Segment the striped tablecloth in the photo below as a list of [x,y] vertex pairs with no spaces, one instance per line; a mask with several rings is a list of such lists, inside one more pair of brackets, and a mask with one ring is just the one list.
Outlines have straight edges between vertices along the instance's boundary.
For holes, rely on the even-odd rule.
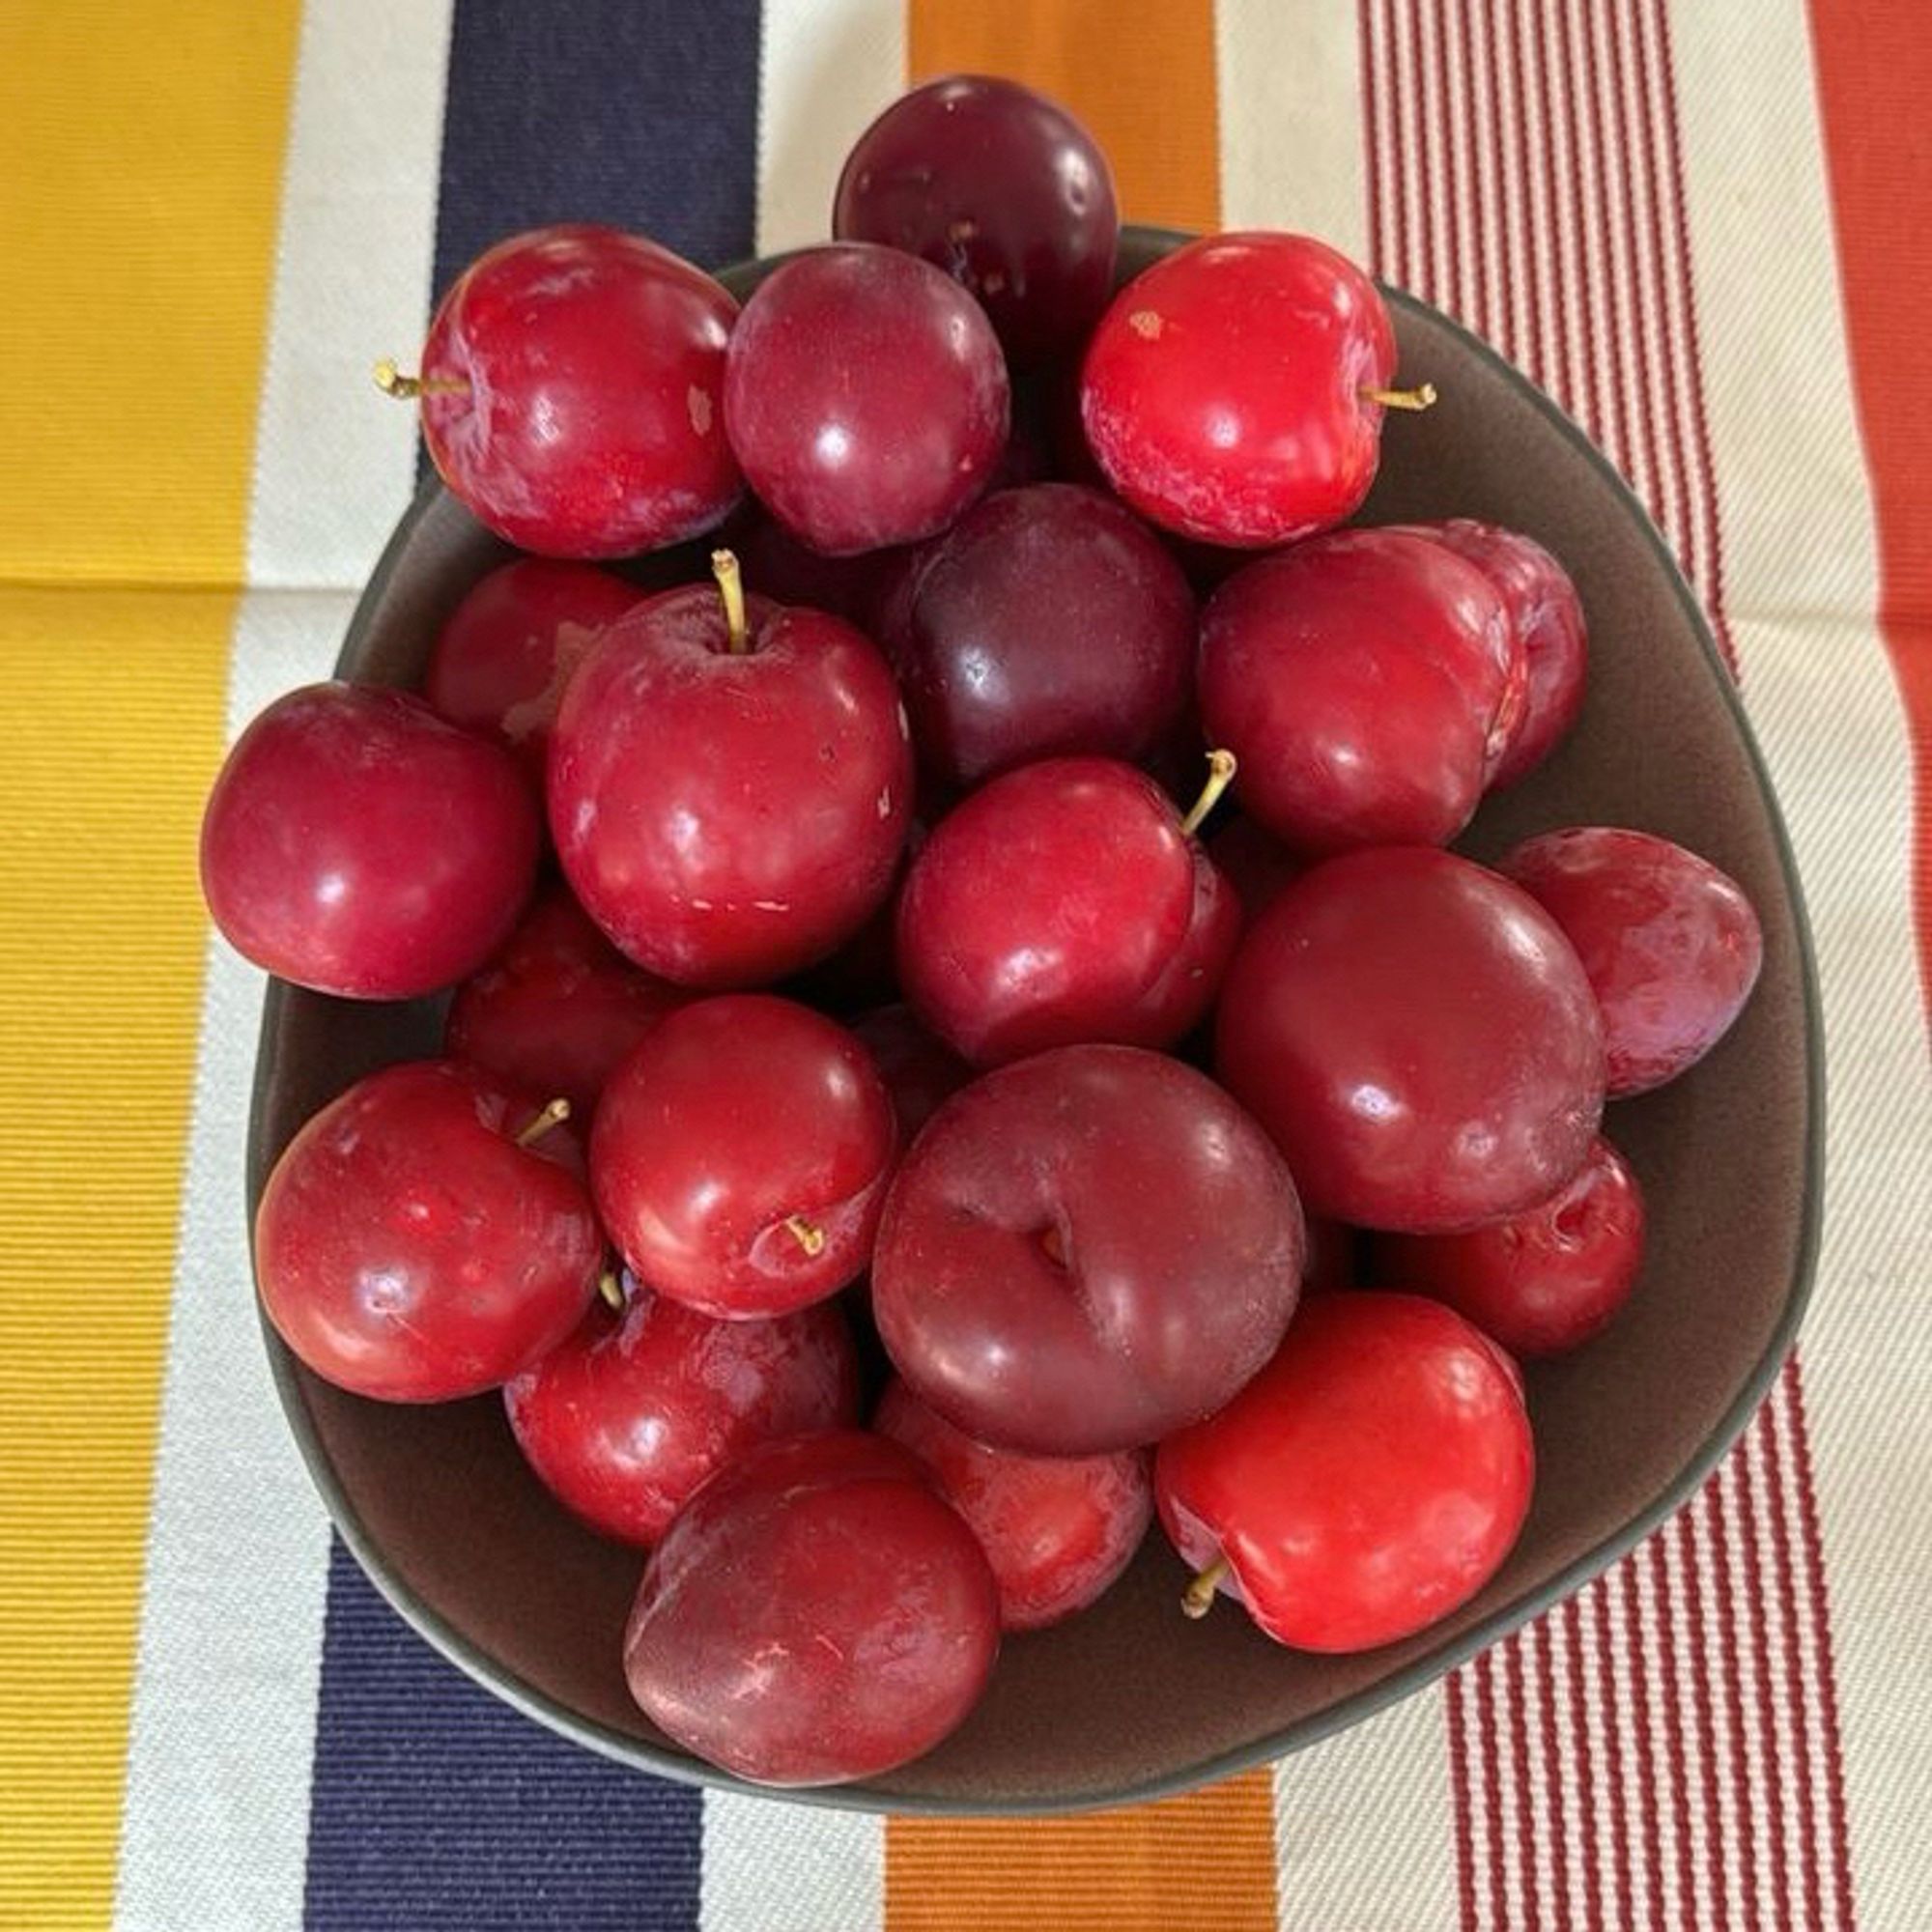
[[[0,0],[0,616],[6,707],[0,925],[0,1925],[216,1932],[315,1927],[1011,1928],[1932,1925],[1932,1650],[1928,1650],[1928,1132],[1926,764],[1932,718],[1932,17],[1920,0],[1368,0],[1360,9],[1283,0],[174,0],[166,7]],[[1318,232],[1481,329],[1586,423],[1653,508],[1726,642],[1788,811],[1818,931],[1831,1057],[1831,1208],[1819,1287],[1801,1353],[1699,1500],[1605,1578],[1446,1683],[1318,1749],[1181,1802],[1066,1823],[891,1821],[699,1793],[627,1774],[535,1730],[461,1679],[396,1622],[333,1541],[276,1414],[254,1326],[242,1223],[242,1146],[261,980],[208,936],[193,879],[194,828],[225,738],[275,691],[321,674],[415,469],[412,421],[368,387],[371,357],[412,350],[436,290],[498,233],[563,215],[623,222],[712,264],[815,237],[846,142],[906,78],[961,67],[1014,72],[1066,98],[1104,137],[1133,218],[1199,227],[1282,224]]]

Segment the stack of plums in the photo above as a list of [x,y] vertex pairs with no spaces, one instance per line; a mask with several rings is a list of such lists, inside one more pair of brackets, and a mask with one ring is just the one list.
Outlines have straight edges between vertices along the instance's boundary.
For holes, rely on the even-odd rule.
[[1118,217],[1106,160],[1064,109],[1012,82],[959,75],[908,94],[865,132],[837,185],[833,242],[784,260],[746,302],[648,239],[582,225],[514,236],[474,262],[442,298],[408,394],[447,488],[523,555],[481,580],[435,639],[421,694],[330,682],[282,696],[241,736],[207,806],[201,870],[219,929],[268,972],[343,1000],[412,1001],[451,989],[444,1058],[377,1071],[309,1120],[274,1167],[255,1226],[258,1286],[279,1334],[314,1373],[371,1400],[441,1403],[496,1390],[535,1474],[593,1530],[647,1550],[622,1658],[639,1704],[671,1739],[743,1777],[783,1784],[868,1777],[930,1749],[974,1707],[1004,1638],[1079,1613],[1119,1577],[1158,1514],[1187,1611],[1226,1595],[1283,1645],[1342,1652],[1398,1640],[1462,1605],[1502,1564],[1529,1507],[1534,1454],[1518,1360],[1584,1343],[1632,1293],[1644,1242],[1638,1184],[1599,1128],[1605,1102],[1678,1077],[1730,1027],[1759,970],[1758,923],[1737,886],[1694,854],[1636,828],[1553,828],[1487,868],[1448,850],[1485,797],[1548,757],[1584,699],[1585,626],[1564,568],[1529,536],[1473,522],[1343,528],[1432,394],[1400,386],[1389,317],[1371,280],[1321,242],[1278,232],[1198,240],[1114,292]]

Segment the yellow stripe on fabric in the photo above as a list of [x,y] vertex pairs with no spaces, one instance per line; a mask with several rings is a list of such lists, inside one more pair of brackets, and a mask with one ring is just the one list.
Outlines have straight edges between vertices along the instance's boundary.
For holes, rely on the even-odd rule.
[[997,72],[1037,87],[1069,106],[1094,133],[1112,162],[1124,220],[1208,231],[1220,226],[1219,161],[1214,9],[1211,0],[908,0],[908,68],[914,81],[952,71]]
[[1276,1932],[1272,1781],[1264,1770],[1184,1797],[1118,1811],[1038,1820],[893,1818],[888,1820],[886,1932]]
[[246,547],[252,455],[298,10],[294,0],[177,0],[167,8],[0,0],[0,255],[9,270],[0,331],[0,663],[8,676],[7,835],[0,844],[0,1926],[104,1925],[112,1909],[131,1685],[206,936],[194,864],[200,804],[221,751],[228,655]]
[[111,0],[0,0],[0,258],[8,272],[0,342],[0,581],[236,584],[242,574],[257,389],[298,5],[293,0],[174,0],[160,8]]
[[7,756],[8,837],[0,846],[0,1116],[6,1148],[0,1192],[0,1927],[104,1924],[112,1904],[133,1662],[205,940],[194,868],[201,792],[220,753],[223,683],[235,598],[227,592],[0,589],[0,652],[15,707]]

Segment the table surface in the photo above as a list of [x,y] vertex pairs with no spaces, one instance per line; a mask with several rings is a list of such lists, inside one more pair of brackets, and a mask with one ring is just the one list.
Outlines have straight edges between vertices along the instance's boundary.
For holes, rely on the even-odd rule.
[[[1932,408],[1920,332],[1932,300],[1932,18],[1913,0],[1670,7],[1665,0],[1365,0],[1360,9],[1241,0],[606,0],[540,10],[500,0],[179,0],[165,11],[0,4],[0,623],[13,716],[0,881],[0,1926],[762,1928],[1747,1926],[1925,1926],[1932,1873],[1918,1814],[1932,1787],[1932,1663],[1918,1588],[1932,1547],[1925,1267],[1932,1089],[1925,1028],[1932,853],[1922,824],[1932,712]],[[322,674],[415,470],[412,420],[368,387],[369,362],[418,343],[435,291],[497,234],[559,216],[619,221],[711,264],[815,238],[845,145],[906,78],[961,68],[1015,73],[1067,99],[1110,148],[1129,217],[1188,227],[1289,226],[1320,234],[1485,333],[1587,425],[1651,507],[1729,649],[1786,809],[1817,931],[1831,1073],[1830,1217],[1812,1316],[1772,1397],[1701,1497],[1607,1577],[1446,1682],[1317,1749],[1179,1802],[1067,1822],[884,1820],[692,1791],[625,1773],[538,1731],[469,1686],[400,1625],[335,1544],[274,1410],[246,1282],[241,1159],[261,979],[207,934],[191,857],[202,796],[227,738],[275,692]]]

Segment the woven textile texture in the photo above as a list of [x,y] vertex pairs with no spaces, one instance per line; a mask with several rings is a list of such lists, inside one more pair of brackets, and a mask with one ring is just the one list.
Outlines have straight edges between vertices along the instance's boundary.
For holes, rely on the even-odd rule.
[[[541,1927],[788,1932],[1222,1928],[1411,1932],[1452,1927],[1920,1928],[1932,1924],[1932,1652],[1918,1591],[1932,1556],[1928,997],[1932,980],[1932,392],[1918,372],[1932,294],[1932,14],[1914,0],[177,0],[168,9],[0,1],[0,633],[13,720],[0,860],[0,1928],[185,1932]],[[1736,1448],[1692,1505],[1584,1592],[1436,1687],[1322,1746],[1183,1800],[1068,1821],[886,1820],[662,1784],[579,1751],[495,1703],[405,1630],[334,1540],[274,1406],[248,1286],[241,1166],[262,980],[208,932],[194,875],[198,810],[226,741],[277,691],[327,673],[359,587],[416,480],[412,421],[369,388],[369,362],[418,343],[437,292],[491,239],[554,217],[620,222],[711,265],[819,237],[844,148],[906,81],[959,68],[1013,73],[1067,99],[1111,150],[1129,219],[1192,227],[1287,226],[1320,234],[1484,334],[1584,424],[1646,502],[1713,619],[1780,790],[1816,925],[1831,1072],[1828,1225],[1814,1302],[1799,1350]]]

